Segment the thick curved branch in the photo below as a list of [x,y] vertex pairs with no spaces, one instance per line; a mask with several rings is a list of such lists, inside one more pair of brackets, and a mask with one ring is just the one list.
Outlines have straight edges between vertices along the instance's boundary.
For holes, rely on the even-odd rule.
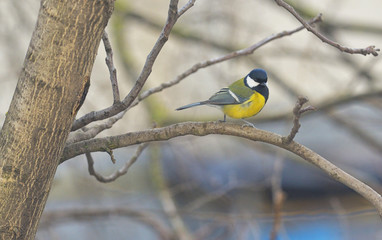
[[342,183],[357,192],[373,204],[378,211],[379,215],[382,216],[382,197],[375,191],[367,185],[345,172],[318,154],[306,147],[294,141],[287,144],[283,142],[283,137],[274,133],[250,127],[245,127],[232,123],[210,122],[187,122],[170,125],[166,127],[128,133],[121,135],[89,140],[68,145],[65,149],[61,162],[87,152],[102,151],[105,149],[114,149],[146,142],[168,140],[176,137],[188,135],[203,136],[211,134],[215,134],[235,136],[248,139],[254,141],[258,141],[268,143],[285,149],[299,156],[318,167],[336,180]]

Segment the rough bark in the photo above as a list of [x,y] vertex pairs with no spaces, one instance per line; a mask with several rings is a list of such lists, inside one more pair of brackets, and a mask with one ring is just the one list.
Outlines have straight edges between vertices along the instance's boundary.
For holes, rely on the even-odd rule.
[[37,22],[12,101],[0,134],[0,239],[34,239],[40,217],[44,208],[54,175],[73,121],[89,82],[91,72],[102,34],[113,10],[114,0],[42,0]]

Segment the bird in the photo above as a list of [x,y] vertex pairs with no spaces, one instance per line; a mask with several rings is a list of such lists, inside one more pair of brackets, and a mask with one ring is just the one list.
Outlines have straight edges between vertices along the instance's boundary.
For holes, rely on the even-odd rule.
[[215,106],[220,107],[224,115],[224,123],[226,120],[226,116],[236,119],[241,119],[249,124],[253,126],[253,124],[243,119],[251,117],[257,114],[262,110],[268,99],[269,95],[269,90],[267,86],[267,82],[268,78],[265,70],[258,68],[252,70],[244,77],[236,81],[227,87],[224,87],[214,94],[207,100],[193,103],[177,108],[177,111],[203,105]]

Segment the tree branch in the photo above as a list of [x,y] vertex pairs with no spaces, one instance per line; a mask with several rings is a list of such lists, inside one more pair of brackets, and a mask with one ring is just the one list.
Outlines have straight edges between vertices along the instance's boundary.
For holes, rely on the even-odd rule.
[[[91,112],[78,119],[73,123],[72,130],[73,131],[83,127],[92,122],[105,119],[109,117],[113,116],[126,109],[132,104],[140,92],[146,81],[150,75],[152,70],[152,67],[157,57],[162,49],[164,45],[167,41],[173,27],[180,15],[178,15],[178,0],[171,0],[169,5],[168,16],[165,24],[159,37],[154,46],[148,55],[146,61],[140,74],[133,87],[130,91],[128,95],[121,101],[123,102],[118,102],[109,107],[99,111],[95,112]],[[192,6],[193,1],[189,1],[184,8],[182,8],[180,13],[182,14]]]
[[312,106],[308,106],[304,108],[302,108],[304,104],[308,102],[308,100],[306,97],[302,97],[300,96],[297,101],[295,106],[293,110],[294,118],[293,122],[293,126],[288,136],[283,138],[284,144],[288,144],[293,140],[297,133],[301,125],[299,121],[302,114],[308,111],[311,111],[316,109]]
[[[209,60],[195,64],[190,68],[178,76],[173,80],[147,90],[140,94],[138,98],[130,105],[130,107],[121,112],[117,115],[109,118],[107,122],[94,126],[89,129],[84,129],[84,132],[80,132],[72,133],[69,137],[67,143],[68,144],[89,139],[94,137],[98,134],[104,130],[112,127],[114,123],[121,119],[126,112],[131,108],[137,106],[139,102],[143,100],[151,95],[159,92],[167,88],[169,88],[179,83],[187,77],[201,69],[233,58],[251,54],[257,49],[266,44],[274,40],[287,36],[289,36],[305,28],[301,26],[295,29],[287,31],[283,31],[277,34],[274,34],[266,38],[261,41],[241,50],[234,51],[218,58],[214,58]],[[321,14],[320,14],[310,20],[309,24],[313,25],[314,24],[322,21]],[[281,79],[277,80],[277,76],[274,72],[273,77],[278,83],[282,84]],[[290,93],[293,90],[288,86],[283,83],[284,89],[289,89]],[[221,61],[220,59],[225,59]],[[296,93],[293,95],[297,95]]]
[[94,161],[92,157],[90,152],[85,153],[87,160],[88,164],[88,168],[89,174],[93,176],[100,182],[104,183],[108,183],[114,181],[121,176],[126,174],[129,169],[136,161],[146,147],[147,147],[148,143],[144,143],[140,145],[139,145],[135,153],[131,158],[129,161],[127,161],[123,167],[115,172],[109,176],[105,177],[97,173],[94,168]]
[[[138,98],[139,102],[152,94],[159,92],[165,89],[173,86],[177,84],[184,79],[190,75],[196,72],[200,69],[208,67],[212,65],[232,59],[238,57],[252,54],[254,51],[272,41],[286,36],[289,36],[295,33],[304,29],[304,25],[297,28],[289,31],[283,31],[277,34],[273,34],[270,36],[246,48],[231,52],[227,54],[220,57],[214,58],[201,62],[195,64],[190,68],[181,74],[177,76],[174,80],[164,83],[163,83],[157,87],[152,88],[142,93]],[[308,22],[309,25],[314,24],[322,21],[321,14],[319,14]]]
[[196,0],[190,0],[180,9],[179,9],[177,14],[178,16],[178,18],[182,15],[190,8],[193,6]]
[[175,124],[165,127],[127,133],[122,135],[89,140],[68,145],[65,149],[61,162],[87,152],[102,151],[107,148],[112,149],[124,147],[141,143],[155,141],[162,141],[181,136],[189,135],[202,136],[211,134],[215,134],[235,136],[248,139],[254,141],[258,141],[268,143],[285,149],[301,157],[307,161],[318,167],[329,175],[334,179],[342,183],[357,192],[374,205],[381,217],[382,215],[382,199],[380,195],[367,185],[337,167],[321,156],[304,146],[294,141],[286,145],[283,141],[283,137],[274,133],[269,132],[251,127],[243,127],[234,123],[208,122],[187,122]]
[[114,116],[107,119],[106,121],[88,128],[89,127],[84,127],[79,130],[70,133],[68,138],[65,144],[69,144],[93,138],[95,137],[104,130],[112,128],[115,123],[123,117],[126,112],[126,110],[125,110]]
[[110,77],[113,94],[114,104],[118,102],[120,102],[120,97],[118,85],[116,68],[115,67],[113,61],[113,53],[110,41],[109,40],[108,35],[105,30],[102,37],[107,57],[105,58],[106,64],[109,70]]
[[278,5],[284,8],[292,14],[299,22],[303,24],[304,27],[315,35],[322,41],[338,49],[342,52],[346,52],[352,54],[358,54],[367,55],[371,54],[374,56],[378,56],[378,51],[380,51],[380,49],[376,49],[375,46],[369,46],[365,48],[350,48],[343,46],[338,43],[331,40],[327,38],[316,30],[297,13],[294,8],[282,0],[275,0]]
[[[140,77],[144,74],[150,74],[153,61],[149,61],[149,54],[144,69],[142,72],[135,85],[126,98],[121,102],[113,105],[105,109],[95,112],[91,112],[76,120],[73,124],[72,131],[74,131],[92,122],[105,119],[131,107],[135,106],[142,100],[153,94],[177,84],[182,80],[201,69],[237,57],[252,54],[257,49],[266,44],[272,41],[295,33],[304,29],[304,25],[293,30],[287,31],[283,31],[277,34],[274,34],[251,46],[240,50],[234,51],[226,55],[201,62],[194,65],[183,73],[170,82],[164,83],[157,87],[148,90],[144,92],[136,99],[135,93],[138,94],[143,85],[139,85],[139,91],[137,85],[138,81],[141,82],[146,81],[149,75],[144,78]],[[319,15],[309,21],[308,24],[312,24],[322,21],[320,13]],[[194,1],[189,1],[182,9],[189,9]],[[166,24],[157,42],[152,51],[155,49],[162,36],[165,29],[168,24]],[[147,66],[149,72],[145,72],[145,67]],[[134,95],[134,99],[130,98]]]

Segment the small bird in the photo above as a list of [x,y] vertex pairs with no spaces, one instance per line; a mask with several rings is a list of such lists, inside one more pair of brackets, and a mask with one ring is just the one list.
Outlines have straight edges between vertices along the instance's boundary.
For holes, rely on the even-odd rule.
[[178,108],[175,110],[181,110],[197,106],[204,105],[216,106],[220,107],[224,114],[224,121],[226,121],[226,115],[232,118],[241,119],[253,126],[254,125],[243,119],[256,115],[261,111],[268,99],[269,94],[269,90],[267,86],[267,74],[265,70],[261,69],[254,69],[246,76],[234,82],[228,87],[223,88],[208,99],[209,100],[189,104]]

